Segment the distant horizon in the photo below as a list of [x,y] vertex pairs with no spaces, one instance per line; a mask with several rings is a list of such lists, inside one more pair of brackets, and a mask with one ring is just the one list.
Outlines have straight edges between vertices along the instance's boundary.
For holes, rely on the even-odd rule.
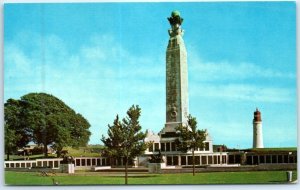
[[33,92],[42,92],[54,95],[88,120],[91,125],[91,135],[89,144],[101,144],[100,137],[107,134],[107,125],[112,123],[117,113],[122,119],[131,105],[139,105],[142,111],[140,121],[143,131],[149,129],[157,133],[165,126],[165,55],[169,37],[167,32],[170,26],[167,20],[173,10],[179,10],[184,20],[182,27],[185,31],[184,38],[188,56],[189,113],[198,119],[198,129],[207,129],[213,140],[213,144],[219,145],[223,144],[230,148],[243,149],[252,147],[253,129],[252,125],[253,113],[257,107],[262,113],[264,148],[297,147],[296,44],[296,7],[294,2],[231,2],[217,3],[199,2],[177,3],[93,3],[13,4],[4,4],[4,103],[8,98],[18,99],[25,94]]

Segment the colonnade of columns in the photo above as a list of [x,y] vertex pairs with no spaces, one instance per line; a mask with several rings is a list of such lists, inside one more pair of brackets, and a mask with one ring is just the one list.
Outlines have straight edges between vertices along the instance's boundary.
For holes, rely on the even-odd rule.
[[[212,165],[227,164],[227,155],[215,154],[210,154],[206,155],[195,155],[195,164],[198,165]],[[167,155],[166,158],[166,164],[169,165],[179,165],[177,166],[186,165],[193,165],[192,156],[190,155]]]
[[[60,158],[53,158],[51,159],[42,159],[32,160],[12,161],[5,161],[4,167],[7,168],[27,168],[40,167],[55,168],[59,168],[60,166],[60,162],[64,159]],[[78,166],[105,166],[109,164],[108,159],[109,158],[89,157],[76,157],[75,160],[75,167]]]

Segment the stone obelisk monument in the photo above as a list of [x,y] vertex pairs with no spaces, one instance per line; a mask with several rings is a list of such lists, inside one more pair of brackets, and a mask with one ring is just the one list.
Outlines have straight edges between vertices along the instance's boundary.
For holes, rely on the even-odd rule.
[[263,142],[263,138],[262,125],[261,113],[256,107],[256,111],[254,112],[253,127],[253,148],[264,148]]
[[187,61],[187,54],[184,42],[182,37],[184,32],[181,28],[181,26],[183,19],[178,11],[173,11],[168,19],[171,26],[171,29],[168,30],[170,36],[166,53],[166,123],[164,129],[161,131],[162,137],[176,137],[176,127],[181,124],[183,125],[187,125],[188,115],[188,84]]

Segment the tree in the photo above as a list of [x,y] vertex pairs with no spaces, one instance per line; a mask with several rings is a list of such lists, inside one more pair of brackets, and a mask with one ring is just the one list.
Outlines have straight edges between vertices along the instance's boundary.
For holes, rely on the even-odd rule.
[[108,137],[110,138],[105,138],[102,134],[102,138],[101,140],[104,144],[105,145],[103,149],[103,155],[110,157],[110,160],[113,159],[121,158],[124,155],[119,154],[119,148],[124,140],[123,137],[124,137],[123,134],[122,124],[120,120],[119,121],[119,116],[117,115],[113,123],[113,125],[109,125],[108,123]]
[[7,156],[7,160],[9,160],[9,157],[11,153],[17,149],[17,142],[21,139],[21,135],[16,133],[17,132],[13,129],[10,129],[8,125],[6,123],[5,125],[5,131],[4,129],[5,135],[5,152]]
[[31,137],[30,135],[31,131],[30,127],[27,126],[25,121],[26,115],[23,108],[25,104],[23,101],[19,101],[11,99],[8,99],[4,106],[4,113],[5,113],[4,117],[5,123],[4,127],[5,137],[5,151],[7,155],[7,159],[9,160],[9,157],[12,152],[17,150],[17,148],[22,148],[31,141]]
[[[8,115],[11,111],[9,102],[15,102],[17,109],[22,114],[9,114],[20,118],[17,122],[11,122],[7,120],[11,129],[22,127],[27,133],[25,136],[29,139],[26,144],[31,140],[38,144],[42,144],[44,148],[44,154],[46,158],[48,155],[47,145],[52,145],[57,148],[58,156],[60,155],[60,152],[64,146],[71,146],[76,147],[80,145],[86,145],[89,139],[90,134],[89,129],[90,125],[86,119],[69,107],[63,102],[54,96],[44,93],[30,93],[21,97],[21,100],[16,100],[10,99],[5,106],[5,109],[7,106],[7,111],[4,116]],[[21,124],[17,124],[20,120]]]
[[200,148],[200,149],[204,147],[204,142],[206,138],[206,131],[197,129],[197,123],[196,118],[189,115],[188,118],[188,126],[185,126],[181,125],[177,127],[177,130],[179,134],[179,138],[175,141],[178,151],[179,150],[185,153],[192,150],[193,173],[193,177],[195,174],[195,158],[194,153],[196,149]]
[[137,104],[137,106],[133,105],[127,112],[127,116],[120,122],[118,114],[115,119],[112,125],[108,125],[108,138],[105,138],[103,135],[101,141],[105,144],[107,154],[115,158],[124,158],[125,164],[125,184],[128,184],[128,164],[133,162],[134,158],[142,154],[146,149],[146,145],[144,141],[146,134],[141,131],[141,127],[138,120],[141,114],[141,110]]

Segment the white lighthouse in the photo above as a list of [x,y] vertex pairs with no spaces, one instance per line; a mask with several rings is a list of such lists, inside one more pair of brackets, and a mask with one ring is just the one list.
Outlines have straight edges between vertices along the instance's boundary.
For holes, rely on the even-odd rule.
[[256,107],[256,111],[254,112],[253,127],[253,148],[264,148],[263,141],[262,123],[261,117],[261,113]]

